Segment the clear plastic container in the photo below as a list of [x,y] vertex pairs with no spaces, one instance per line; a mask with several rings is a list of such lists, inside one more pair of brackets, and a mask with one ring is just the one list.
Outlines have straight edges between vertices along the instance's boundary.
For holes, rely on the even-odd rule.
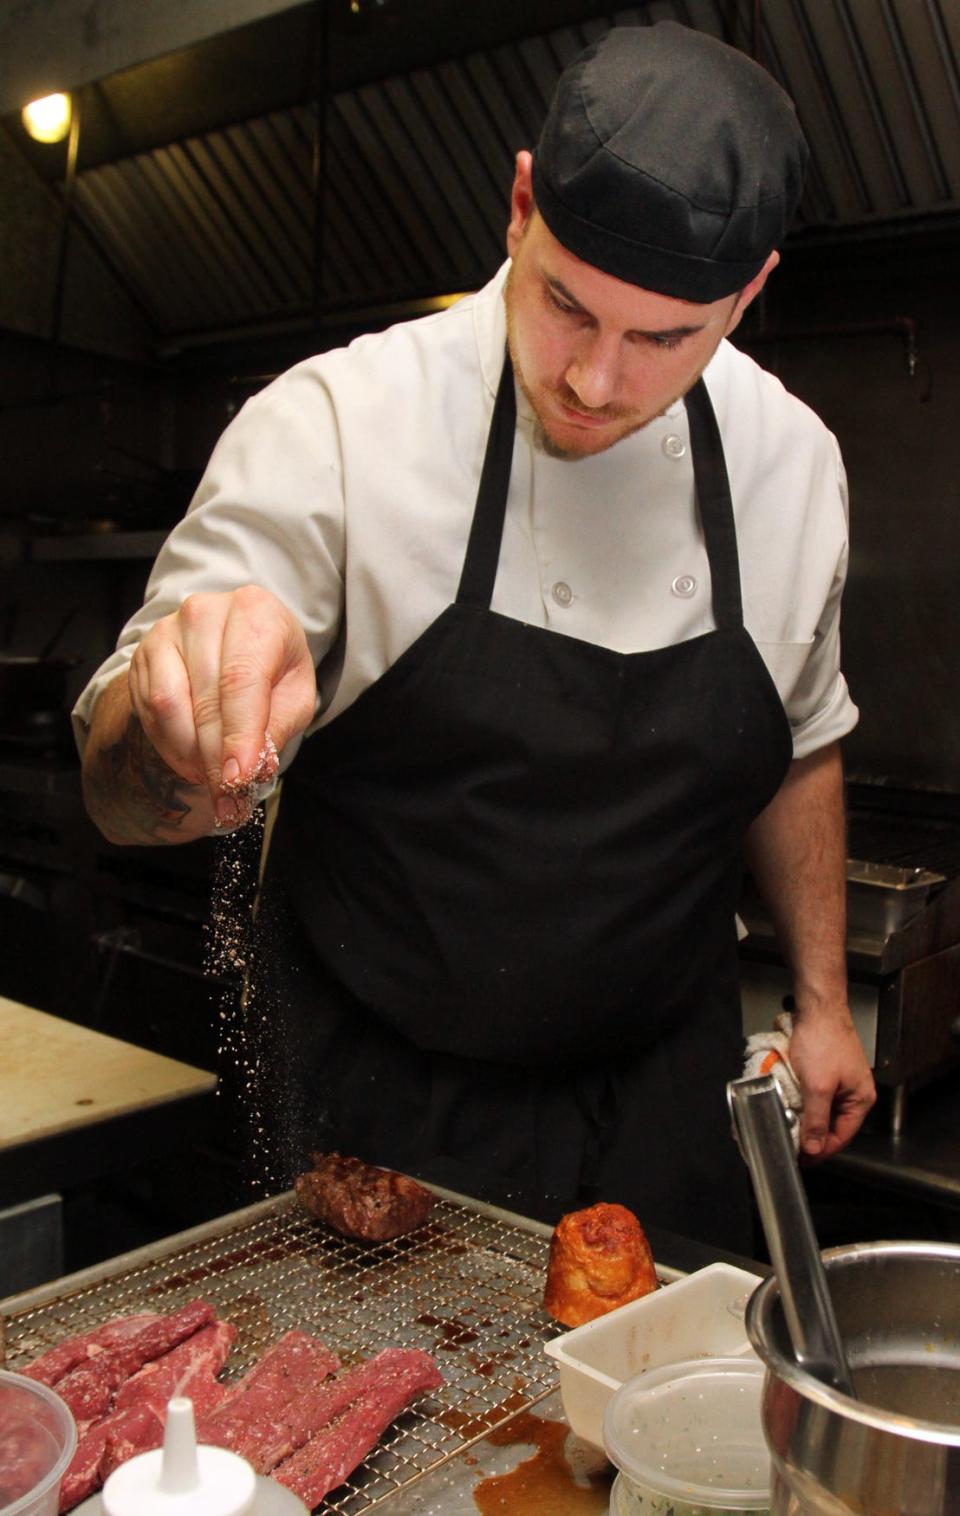
[[719,1510],[733,1516],[757,1516],[770,1510],[770,1458],[763,1434],[760,1405],[765,1368],[757,1360],[738,1358],[682,1361],[649,1371],[624,1384],[609,1401],[604,1419],[604,1447],[619,1472],[611,1498],[611,1516],[710,1516]]
[[62,1478],[77,1446],[77,1430],[73,1416],[63,1400],[52,1390],[21,1375],[0,1371],[0,1516],[57,1516]]

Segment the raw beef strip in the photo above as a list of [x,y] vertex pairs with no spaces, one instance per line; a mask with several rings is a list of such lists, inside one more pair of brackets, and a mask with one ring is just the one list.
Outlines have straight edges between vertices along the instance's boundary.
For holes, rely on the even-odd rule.
[[88,1333],[67,1338],[42,1354],[20,1371],[26,1376],[52,1387],[72,1369],[94,1357],[105,1349],[115,1347],[147,1325],[160,1319],[157,1313],[146,1313],[113,1321]]
[[214,1312],[210,1305],[198,1300],[190,1303],[179,1310],[145,1325],[119,1345],[105,1349],[57,1381],[56,1390],[72,1411],[79,1425],[88,1424],[109,1411],[113,1391],[147,1362],[160,1356],[213,1320]]
[[383,1366],[377,1358],[362,1362],[328,1382],[308,1389],[293,1398],[276,1413],[271,1426],[256,1429],[255,1437],[242,1448],[243,1453],[254,1465],[258,1473],[268,1473],[305,1443],[312,1436],[328,1426],[350,1406],[376,1386],[383,1376]]
[[217,1322],[200,1330],[171,1351],[148,1364],[120,1387],[113,1411],[84,1431],[64,1481],[60,1510],[65,1510],[97,1489],[118,1465],[134,1455],[162,1445],[167,1400],[175,1393],[191,1396],[197,1414],[211,1411],[229,1392],[229,1387],[218,1382],[214,1376],[224,1365],[237,1330],[227,1322]]
[[432,1358],[421,1350],[392,1348],[383,1351],[362,1367],[378,1370],[375,1380],[335,1423],[316,1434],[273,1472],[272,1477],[299,1496],[311,1511],[317,1506],[330,1490],[337,1488],[373,1448],[392,1421],[419,1396],[442,1383],[442,1378]]
[[51,1459],[51,1437],[34,1410],[35,1392],[12,1383],[0,1386],[0,1512],[16,1505],[21,1510],[21,1502],[49,1470]]
[[196,1415],[203,1409],[213,1408],[210,1398],[211,1387],[215,1387],[221,1398],[230,1393],[230,1386],[217,1384],[216,1376],[224,1366],[238,1330],[229,1322],[217,1321],[203,1328],[160,1357],[152,1360],[120,1386],[114,1400],[114,1410],[122,1410],[131,1405],[147,1402],[161,1410],[174,1395],[188,1396],[193,1400]]
[[132,1457],[162,1446],[165,1427],[165,1406],[159,1407],[151,1402],[144,1402],[108,1418],[106,1443],[98,1470],[98,1483],[102,1484],[114,1469]]
[[132,1407],[104,1418],[82,1435],[70,1464],[65,1472],[61,1487],[59,1510],[62,1514],[94,1493],[102,1483],[101,1467],[112,1439],[127,1446],[125,1457],[151,1446],[159,1446],[163,1436],[163,1421],[154,1408],[145,1404]]
[[275,1344],[235,1387],[228,1397],[212,1414],[198,1418],[197,1440],[230,1449],[248,1459],[259,1472],[263,1460],[262,1449],[280,1445],[286,1447],[289,1440],[288,1423],[299,1400],[315,1391],[326,1377],[340,1367],[340,1361],[319,1338],[299,1331],[290,1331]]
[[311,1155],[315,1168],[295,1178],[294,1186],[299,1201],[308,1212],[345,1235],[367,1241],[389,1240],[418,1227],[425,1221],[434,1201],[432,1193],[409,1177],[368,1164],[357,1158],[315,1153]]

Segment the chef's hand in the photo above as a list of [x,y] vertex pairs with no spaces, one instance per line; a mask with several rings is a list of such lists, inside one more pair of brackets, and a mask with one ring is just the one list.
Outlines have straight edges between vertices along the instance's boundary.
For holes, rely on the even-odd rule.
[[274,595],[258,586],[248,585],[232,591],[190,595],[176,612],[158,621],[138,644],[130,666],[129,685],[131,704],[149,740],[165,763],[190,784],[207,786],[219,822],[231,826],[238,821],[237,795],[252,782],[262,783],[276,775],[278,751],[309,724],[315,713],[316,679],[303,627]]
[[807,1157],[817,1159],[828,1158],[847,1145],[857,1132],[877,1097],[871,1071],[848,1009],[844,1007],[835,1011],[795,1014],[788,1056],[800,1084],[804,1105],[801,1127],[801,1152]]

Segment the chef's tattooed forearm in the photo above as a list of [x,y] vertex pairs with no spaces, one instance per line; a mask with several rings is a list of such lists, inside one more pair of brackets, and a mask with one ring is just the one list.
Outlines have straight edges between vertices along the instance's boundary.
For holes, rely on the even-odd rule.
[[131,714],[122,736],[117,742],[102,748],[85,772],[84,783],[88,807],[93,817],[107,820],[112,840],[134,844],[181,840],[177,833],[204,792],[203,787],[190,784],[166,765],[147,738],[137,717]]

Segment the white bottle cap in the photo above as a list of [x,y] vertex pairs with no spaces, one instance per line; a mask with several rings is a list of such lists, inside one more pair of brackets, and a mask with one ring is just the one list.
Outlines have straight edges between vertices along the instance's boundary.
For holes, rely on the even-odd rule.
[[101,1493],[104,1516],[247,1516],[253,1509],[257,1486],[254,1471],[244,1458],[220,1448],[197,1445],[192,1400],[179,1396],[168,1403],[163,1448],[141,1454],[120,1465],[108,1478]]

